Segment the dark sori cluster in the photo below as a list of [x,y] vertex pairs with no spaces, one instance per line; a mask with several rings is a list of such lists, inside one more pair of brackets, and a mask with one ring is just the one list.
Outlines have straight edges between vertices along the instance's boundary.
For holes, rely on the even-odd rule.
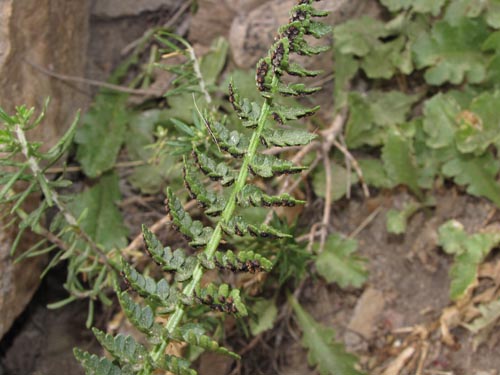
[[[303,146],[316,137],[303,129],[284,129],[274,125],[273,117],[279,125],[313,114],[318,108],[288,107],[279,103],[279,96],[299,96],[315,93],[320,88],[311,88],[301,83],[287,83],[282,81],[284,74],[310,78],[319,74],[290,61],[291,53],[308,56],[319,54],[329,48],[322,46],[310,46],[306,37],[322,38],[331,31],[329,26],[314,20],[328,13],[314,9],[312,0],[301,0],[292,8],[290,22],[279,29],[276,39],[267,56],[257,63],[256,84],[264,103],[257,103],[241,97],[233,83],[229,87],[229,100],[246,132],[228,129],[222,121],[208,117],[203,119],[209,126],[210,135],[217,148],[203,144],[195,146],[191,157],[185,156],[183,161],[185,186],[191,197],[199,202],[203,214],[212,218],[208,226],[208,219],[196,220],[185,210],[180,199],[168,187],[165,203],[172,227],[186,238],[192,250],[188,252],[164,246],[148,228],[143,225],[143,233],[147,253],[161,270],[170,274],[157,280],[137,270],[124,259],[121,263],[121,271],[128,288],[122,292],[118,279],[115,285],[119,302],[128,320],[141,332],[147,336],[147,345],[137,342],[132,336],[112,335],[94,330],[96,337],[112,358],[102,357],[77,349],[75,355],[88,374],[109,375],[148,375],[166,371],[178,375],[195,375],[196,371],[190,368],[189,360],[165,353],[171,342],[180,342],[236,358],[240,356],[223,347],[208,335],[198,308],[193,310],[196,304],[206,306],[218,313],[232,314],[240,318],[248,314],[239,289],[224,283],[203,285],[202,277],[208,270],[217,268],[236,273],[270,272],[274,262],[253,251],[237,250],[221,250],[221,243],[229,244],[234,236],[253,236],[271,239],[292,237],[264,223],[252,223],[238,214],[239,208],[250,207],[292,206],[305,203],[288,194],[272,195],[261,189],[261,180],[284,174],[297,173],[306,169],[278,156],[263,153],[267,147]],[[217,189],[206,186],[203,175],[221,184]]]

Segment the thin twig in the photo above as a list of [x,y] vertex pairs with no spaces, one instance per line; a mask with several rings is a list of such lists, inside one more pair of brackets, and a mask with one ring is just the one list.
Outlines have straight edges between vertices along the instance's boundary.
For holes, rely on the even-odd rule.
[[351,233],[348,237],[349,238],[355,238],[366,226],[372,222],[381,210],[383,206],[379,206]]
[[332,142],[333,145],[343,153],[346,159],[350,162],[358,177],[362,186],[363,192],[366,198],[370,197],[370,194],[369,189],[364,179],[364,177],[361,169],[358,162],[357,161],[352,155],[347,148],[335,139]]
[[[69,166],[65,167],[53,167],[49,168],[44,172],[47,174],[55,174],[67,172],[78,172],[82,170],[82,166]],[[129,161],[116,163],[113,167],[114,168],[127,168],[141,166],[145,165],[148,163],[145,161],[138,160],[136,161]]]
[[329,156],[330,144],[325,144],[322,151],[323,155],[323,163],[325,170],[325,200],[323,213],[323,217],[321,225],[321,232],[319,250],[320,254],[323,251],[327,236],[328,232],[328,226],[330,222],[331,211],[332,195],[332,180],[331,165]]
[[139,89],[135,89],[113,84],[106,82],[75,76],[66,75],[64,74],[56,73],[39,65],[25,59],[23,60],[29,65],[43,73],[54,78],[64,81],[80,83],[87,84],[93,86],[102,87],[118,92],[126,93],[134,95],[159,97],[163,95],[161,91]]

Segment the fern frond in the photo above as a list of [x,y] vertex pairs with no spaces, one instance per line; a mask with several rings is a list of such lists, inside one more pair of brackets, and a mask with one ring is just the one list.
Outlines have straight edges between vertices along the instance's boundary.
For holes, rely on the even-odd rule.
[[[242,130],[228,129],[224,116],[199,114],[220,153],[212,152],[215,148],[201,142],[193,146],[192,159],[184,157],[184,183],[191,197],[200,203],[203,214],[212,217],[198,220],[190,216],[170,187],[166,192],[166,206],[173,228],[186,237],[197,253],[190,255],[181,249],[174,250],[164,246],[147,228],[142,227],[148,254],[162,269],[174,275],[171,284],[165,278],[158,281],[139,272],[126,262],[122,263],[122,271],[131,288],[144,298],[147,306],[137,302],[126,292],[118,292],[118,298],[126,316],[141,332],[145,333],[151,346],[139,375],[149,375],[159,367],[180,375],[195,374],[186,360],[165,354],[168,343],[177,341],[237,358],[237,354],[223,348],[198,325],[193,325],[187,318],[193,302],[197,302],[217,312],[243,317],[248,313],[239,289],[226,284],[202,286],[201,280],[207,269],[219,268],[235,272],[269,272],[273,265],[272,261],[253,251],[220,251],[221,245],[231,241],[233,236],[255,236],[263,238],[288,238],[292,236],[264,223],[250,223],[238,212],[243,206],[291,206],[304,203],[288,194],[272,195],[259,188],[263,179],[284,174],[298,173],[307,168],[264,152],[266,147],[302,146],[313,140],[315,136],[301,130],[286,130],[274,127],[314,114],[319,108],[290,107],[280,104],[280,97],[315,93],[319,88],[306,86],[302,83],[285,83],[283,75],[314,76],[319,73],[307,70],[292,62],[292,54],[313,55],[322,52],[326,47],[309,46],[306,36],[319,38],[329,32],[329,27],[312,19],[327,14],[312,8],[313,0],[300,0],[298,5],[293,8],[290,23],[280,28],[277,38],[267,55],[257,63],[256,84],[263,100],[261,104],[242,97],[233,83],[229,84],[229,101],[240,120]],[[118,357],[122,356],[126,365],[127,356],[114,347],[122,348],[126,339],[101,336],[103,341]],[[219,181],[221,186],[215,190],[211,186],[206,186],[197,169],[214,181]],[[163,323],[165,314],[169,318]]]
[[80,362],[82,366],[85,370],[86,375],[130,375],[134,374],[131,369],[127,370],[128,369],[123,370],[108,359],[104,357],[100,357],[94,354],[91,354],[85,351],[75,348],[74,351],[75,358]]

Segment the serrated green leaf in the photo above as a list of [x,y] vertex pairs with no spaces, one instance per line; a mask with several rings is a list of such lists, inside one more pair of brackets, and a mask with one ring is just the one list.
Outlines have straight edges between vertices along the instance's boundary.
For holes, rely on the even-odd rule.
[[302,342],[303,346],[309,349],[308,359],[309,365],[318,365],[320,375],[362,375],[364,374],[356,369],[357,359],[354,355],[347,353],[343,345],[334,341],[335,334],[333,329],[323,326],[312,318],[291,295],[288,299],[294,311],[299,325],[303,333],[303,337]]
[[464,155],[458,154],[452,159],[445,163],[442,168],[443,174],[448,177],[452,177],[457,184],[467,186],[467,192],[472,195],[485,197],[489,199],[498,206],[500,207],[500,186],[496,180],[497,175],[500,167],[497,161],[490,152],[478,157],[473,157],[469,155]]
[[119,182],[118,176],[114,173],[109,173],[102,176],[94,186],[75,196],[72,202],[69,206],[75,217],[79,217],[85,209],[87,213],[82,220],[80,224],[82,229],[97,243],[101,245],[107,251],[114,248],[124,248],[127,244],[127,240],[128,230],[124,224],[122,215],[115,203],[121,199],[118,182]]
[[488,25],[494,28],[500,28],[500,1],[496,0],[455,0],[450,3],[443,18],[451,24],[456,24],[462,17],[475,18],[483,15]]
[[445,21],[437,21],[430,34],[423,34],[416,42],[413,47],[416,66],[419,69],[427,68],[425,75],[426,82],[433,85],[440,85],[446,82],[454,84],[459,84],[466,80],[470,83],[480,83],[485,79],[487,58],[478,48],[485,41],[489,34],[486,24],[480,20],[461,19],[456,25],[451,25]]
[[319,254],[315,262],[318,273],[330,283],[335,282],[342,288],[350,286],[358,288],[363,285],[367,278],[367,273],[364,260],[355,254],[358,244],[356,240],[350,239],[344,239],[339,235],[335,234],[329,236],[326,243],[323,252]]
[[443,247],[444,251],[449,254],[459,254],[465,251],[464,245],[467,235],[461,223],[455,220],[450,220],[444,224],[440,226],[439,231],[439,245]]
[[391,189],[395,186],[395,182],[391,180],[383,166],[382,161],[378,159],[370,158],[359,158],[358,163],[363,174],[364,181],[367,185],[372,186],[376,188]]
[[124,371],[114,364],[108,359],[104,357],[98,357],[97,355],[88,353],[77,348],[73,350],[75,357],[80,363],[85,370],[86,375],[131,375],[134,373],[130,371]]
[[455,254],[455,258],[454,263],[450,271],[451,284],[450,289],[450,299],[457,300],[464,296],[477,279],[478,266],[494,247],[498,246],[500,242],[500,233],[478,233],[471,235],[467,235],[464,230],[463,225],[455,220],[450,220],[439,228],[439,243],[447,253]]
[[376,46],[380,44],[379,38],[386,37],[389,35],[389,31],[385,29],[384,23],[371,17],[365,16],[358,19],[350,20],[335,27],[334,30],[334,34],[335,46],[342,54],[353,55],[360,57],[365,56]]
[[351,148],[355,148],[365,145],[377,146],[383,143],[391,126],[400,125],[406,122],[406,118],[412,106],[418,99],[418,95],[408,95],[395,91],[384,92],[376,91],[370,91],[366,97],[358,93],[351,93],[349,96],[349,103],[350,115],[346,127],[345,135],[347,145]]
[[455,301],[460,299],[464,295],[477,279],[477,269],[479,264],[478,259],[478,253],[466,251],[456,257],[454,263],[449,272],[450,280],[451,278],[450,291],[450,298]]
[[92,330],[98,341],[111,355],[119,361],[121,365],[131,364],[135,368],[139,368],[144,365],[144,362],[149,362],[150,360],[146,349],[143,345],[136,342],[132,336],[119,334],[115,336],[103,332],[95,328],[92,329]]
[[375,79],[379,78],[386,79],[390,79],[395,73],[397,68],[402,71],[409,71],[413,70],[411,61],[408,54],[404,54],[403,52],[406,46],[406,39],[403,35],[393,40],[384,43],[380,43],[379,46],[371,51],[370,55],[364,58],[361,63],[361,67],[369,78]]
[[456,142],[458,150],[463,153],[469,153],[482,154],[492,144],[499,144],[500,140],[500,135],[498,123],[498,119],[500,116],[500,109],[497,104],[500,100],[500,91],[493,92],[485,92],[475,98],[470,105],[470,110],[461,112],[458,116],[458,129],[456,133]]
[[444,4],[445,4],[446,0],[381,0],[381,3],[388,8],[391,12],[395,12],[409,9],[411,7],[415,12],[420,13],[429,13],[435,16],[439,15],[440,11]]
[[272,328],[276,319],[278,311],[275,301],[271,299],[272,300],[260,300],[255,303],[252,307],[251,311],[256,314],[256,320],[250,320],[250,328],[252,335],[256,336],[261,333],[266,331]]
[[111,169],[114,165],[119,151],[123,143],[126,131],[126,126],[129,120],[130,114],[126,106],[127,95],[112,93],[108,91],[104,91],[96,97],[94,106],[90,110],[83,118],[83,123],[77,131],[75,135],[75,141],[78,145],[76,157],[86,175],[92,178],[98,177],[103,173]]
[[307,145],[318,136],[310,132],[305,131],[296,129],[270,129],[263,132],[262,138],[264,142],[268,145],[272,145],[281,147],[290,146],[294,146]]
[[249,167],[252,173],[265,178],[269,178],[278,175],[282,174],[299,173],[305,169],[307,169],[307,167],[298,166],[291,162],[287,160],[281,159],[273,155],[261,154],[256,154],[250,162]]
[[[389,24],[385,24],[378,20],[366,16],[361,18],[350,20],[334,28],[335,51],[336,60],[342,55],[359,57],[359,65],[365,72],[369,78],[382,78],[387,79],[392,77],[398,70],[408,75],[413,69],[413,65],[410,52],[407,43],[408,36],[411,35],[412,27],[405,27],[398,30],[391,29]],[[354,66],[347,69],[345,73],[353,74],[358,63],[354,63]]]
[[455,131],[457,130],[456,118],[460,112],[460,108],[457,102],[449,95],[438,94],[425,102],[423,111],[424,113],[423,127],[427,135],[426,142],[427,146],[434,148],[442,148],[450,145],[453,143]]
[[406,204],[402,210],[396,210],[392,209],[387,212],[386,216],[387,220],[386,222],[387,232],[395,234],[401,234],[405,233],[408,219],[419,209],[423,206],[415,202],[411,202]]
[[418,179],[419,171],[416,165],[415,157],[411,140],[394,131],[389,133],[382,150],[382,158],[387,174],[391,180],[398,184],[403,184],[408,186],[413,193],[419,197],[422,197],[422,193],[419,188],[418,183]]

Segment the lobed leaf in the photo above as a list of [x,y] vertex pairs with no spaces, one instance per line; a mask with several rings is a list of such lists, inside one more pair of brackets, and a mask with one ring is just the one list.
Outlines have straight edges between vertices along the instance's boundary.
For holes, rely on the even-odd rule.
[[195,370],[190,368],[190,363],[188,360],[173,355],[165,354],[160,360],[155,363],[156,366],[169,372],[176,375],[196,375],[198,374]]
[[442,168],[443,174],[448,177],[453,178],[458,185],[465,185],[469,194],[477,196],[482,196],[489,199],[498,206],[500,206],[500,187],[496,180],[496,177],[500,168],[496,160],[490,152],[478,157],[474,157],[467,155],[455,154],[455,157],[444,164]]
[[234,110],[238,114],[239,118],[243,120],[242,125],[247,128],[253,128],[257,125],[261,110],[261,106],[257,103],[253,102],[246,98],[241,99],[238,91],[234,86],[233,82],[230,82],[229,87],[229,100],[232,105]]
[[146,246],[146,250],[153,260],[165,271],[171,271],[175,272],[175,281],[184,281],[190,278],[197,263],[196,257],[187,255],[182,249],[177,249],[174,251],[168,246],[164,247],[155,235],[144,224],[142,227],[142,232]]
[[211,131],[211,135],[214,137],[216,142],[220,148],[235,157],[241,157],[245,155],[247,151],[249,144],[249,138],[243,134],[235,130],[230,131],[222,124],[216,121],[207,121],[207,125]]
[[213,180],[221,180],[221,184],[224,186],[228,186],[234,183],[235,179],[235,172],[231,169],[223,162],[218,163],[204,153],[203,153],[196,149],[194,149],[193,153],[193,157],[195,162],[203,173]]
[[194,247],[206,245],[214,230],[210,227],[206,227],[199,221],[193,220],[189,214],[184,210],[180,201],[174,194],[170,188],[168,188],[166,202],[167,209],[172,219],[172,223],[180,233],[191,239],[189,244]]
[[229,313],[241,316],[246,316],[248,313],[246,307],[242,301],[241,298],[239,289],[230,289],[229,285],[223,284],[217,287],[215,284],[211,283],[204,288],[197,286],[196,292],[197,300],[201,303],[207,305],[212,309],[216,311]]
[[280,159],[273,155],[256,154],[250,162],[249,168],[252,173],[261,177],[265,178],[269,178],[277,175],[284,174],[288,174],[299,173],[308,167],[297,166],[289,161]]
[[155,331],[157,336],[159,327],[155,327],[154,319],[155,315],[154,311],[151,307],[147,305],[143,307],[139,304],[135,303],[126,291],[122,292],[118,292],[117,296],[123,311],[127,317],[130,322],[140,331],[148,335],[148,336],[152,335]]
[[217,341],[214,340],[210,337],[204,334],[202,329],[198,326],[194,324],[187,324],[180,327],[174,332],[170,335],[171,339],[185,342],[191,345],[194,345],[209,351],[215,352],[219,354],[225,355],[238,360],[241,358],[238,354],[231,351],[226,348],[219,345]]
[[114,336],[103,332],[96,328],[93,328],[92,331],[99,342],[111,355],[119,361],[122,366],[128,364],[135,369],[140,369],[146,362],[149,363],[150,359],[148,354],[148,350],[141,344],[137,343],[133,337],[129,335],[126,336],[121,334]]
[[353,355],[346,352],[343,345],[334,341],[335,334],[333,329],[323,326],[312,318],[291,295],[288,299],[294,311],[299,325],[303,333],[302,345],[309,349],[308,362],[311,365],[317,365],[320,375],[364,375],[356,369],[357,358]]
[[250,205],[255,206],[281,206],[292,207],[298,204],[304,204],[305,201],[295,199],[294,197],[286,193],[281,194],[277,196],[272,196],[264,193],[261,189],[254,185],[249,184],[244,187],[237,195],[237,201],[241,206],[246,207]]
[[247,272],[252,273],[264,271],[265,272],[269,272],[272,268],[272,262],[261,255],[252,251],[241,251],[236,254],[233,251],[229,250],[225,252],[217,251],[214,256],[214,262],[217,267],[231,270],[233,272]]
[[335,234],[328,237],[324,250],[316,259],[315,263],[318,273],[330,283],[335,282],[342,288],[350,286],[358,288],[364,284],[367,278],[367,273],[365,265],[365,260],[354,254],[358,246],[357,241],[350,239],[342,239],[339,235]]
[[155,305],[161,306],[166,309],[163,311],[172,311],[181,298],[180,293],[175,286],[171,286],[164,278],[157,282],[149,276],[145,276],[140,273],[133,267],[124,261],[123,260],[122,271],[129,285],[140,295]]
[[262,224],[258,227],[255,225],[247,223],[241,216],[235,216],[226,223],[222,223],[222,228],[227,234],[234,235],[243,236],[249,234],[255,237],[270,238],[291,238],[292,236],[288,234],[279,231],[265,224]]
[[104,357],[100,357],[94,354],[91,354],[85,351],[83,351],[75,347],[73,351],[75,357],[81,364],[85,371],[86,375],[131,375],[134,373],[131,371],[122,371],[122,369],[114,364],[108,359]]
[[485,79],[487,58],[477,47],[483,44],[489,33],[487,26],[482,20],[473,20],[463,18],[453,26],[444,20],[435,23],[430,33],[422,35],[413,46],[416,67],[420,69],[427,68],[424,76],[427,82],[432,85],[440,85],[446,82],[454,84],[459,84],[466,80],[470,83],[480,83]]
[[192,162],[188,162],[186,158],[184,158],[184,184],[189,193],[191,198],[197,200],[204,208],[205,215],[216,216],[220,214],[224,208],[225,204],[225,200],[215,193],[210,190],[207,190],[201,180],[196,174],[194,166]]
[[317,135],[310,133],[306,131],[293,129],[274,129],[272,130],[267,130],[263,132],[261,140],[268,146],[276,146],[280,147],[293,146],[300,146],[307,145],[317,137]]
[[395,131],[389,133],[382,149],[382,159],[389,178],[397,184],[406,184],[416,196],[420,198],[422,197],[422,193],[418,185],[418,179],[419,171],[417,167],[414,153],[412,140]]

